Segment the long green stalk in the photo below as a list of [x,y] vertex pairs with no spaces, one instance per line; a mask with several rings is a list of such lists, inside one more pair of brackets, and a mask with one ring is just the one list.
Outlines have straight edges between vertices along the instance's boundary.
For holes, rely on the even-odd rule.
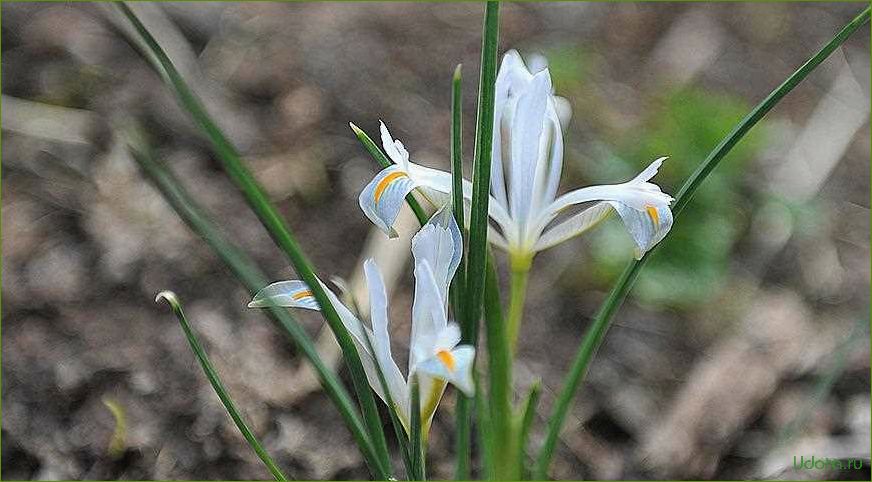
[[410,401],[410,448],[413,473],[410,479],[421,481],[426,480],[424,439],[425,435],[422,428],[420,397],[420,388],[417,374],[412,374],[410,382],[410,390],[411,394]]
[[470,229],[467,268],[465,311],[462,328],[463,340],[474,345],[477,337],[478,322],[481,315],[487,257],[488,211],[490,183],[496,72],[499,25],[499,2],[489,1],[486,6],[481,55],[481,67],[478,104],[475,152],[473,169]]
[[524,266],[518,266],[511,262],[510,296],[506,334],[508,338],[508,345],[512,354],[516,353],[517,344],[526,296],[527,283],[529,275],[529,263]]
[[[462,86],[461,65],[457,65],[452,80],[452,105],[451,138],[452,207],[455,219],[463,234],[465,234],[464,205],[462,187],[463,176],[462,155]],[[474,400],[458,391],[456,409],[455,458],[455,480],[466,480],[470,478],[471,442],[471,422],[470,418],[471,406]],[[463,303],[464,299],[466,274],[466,259],[464,255],[453,280],[450,293],[453,312],[457,322],[462,323],[461,319],[465,311]],[[462,244],[466,247],[466,241]]]
[[[499,3],[491,1],[486,4],[482,38],[481,56],[476,128],[476,138],[474,150],[471,209],[470,215],[469,242],[467,247],[465,290],[462,304],[464,311],[460,321],[463,341],[476,347],[486,273],[487,255],[488,211],[493,133],[493,124],[499,29]],[[468,472],[468,463],[466,457],[468,451],[468,429],[465,425],[470,402],[462,397],[459,405],[460,429],[465,439],[459,441],[467,446],[458,446],[458,473]],[[481,401],[481,394],[477,392],[476,401]],[[477,410],[485,411],[483,406]]]
[[518,471],[522,474],[522,478],[529,479],[529,469],[527,469],[527,443],[535,416],[539,398],[541,393],[541,383],[538,379],[531,387],[521,416],[519,434],[519,453],[518,462],[519,466]]
[[489,401],[491,425],[491,435],[494,441],[493,449],[494,478],[498,480],[519,480],[521,476],[519,461],[519,439],[516,433],[515,420],[512,409],[512,359],[502,313],[502,304],[498,290],[498,280],[492,253],[486,253],[491,259],[487,264],[484,300],[484,307],[489,377]]
[[[253,295],[267,283],[267,278],[252,259],[236,246],[227,240],[215,223],[206,212],[190,195],[173,175],[156,161],[150,148],[134,134],[129,147],[133,158],[179,216],[195,233],[203,239],[248,290]],[[310,337],[285,308],[269,307],[267,312],[275,323],[290,339],[314,369],[326,393],[336,406],[355,440],[373,474],[377,473],[378,459],[356,407],[346,390],[334,373],[324,363]]]
[[182,106],[188,111],[210,141],[225,170],[243,194],[246,200],[276,243],[285,253],[304,282],[308,285],[319,305],[322,313],[341,347],[344,359],[348,367],[370,437],[379,459],[379,478],[389,478],[391,472],[389,455],[382,425],[372,391],[369,386],[359,354],[350,335],[345,328],[335,308],[330,302],[325,289],[318,279],[311,264],[263,189],[242,162],[235,148],[211,118],[202,103],[188,86],[162,48],[130,8],[124,3],[119,2],[118,6],[131,23],[155,58],[169,84],[173,87]]
[[[650,251],[640,260],[631,262],[624,271],[606,299],[585,336],[570,369],[550,420],[544,445],[540,451],[533,477],[540,480],[546,477],[560,431],[577,389],[606,333],[612,317],[626,297],[640,271],[651,255]],[[844,42],[848,37],[869,20],[871,8],[867,7],[819,51],[801,66],[754,108],[709,154],[679,190],[672,210],[676,221],[700,185],[718,164],[745,135],[760,120],[787,94]]]
[[210,383],[230,416],[243,436],[276,480],[283,481],[287,479],[260,443],[257,438],[242,418],[232,399],[220,379],[215,369],[190,326],[183,311],[180,300],[173,292],[164,291],[158,294],[155,301],[165,300],[170,306],[178,320],[190,345]]

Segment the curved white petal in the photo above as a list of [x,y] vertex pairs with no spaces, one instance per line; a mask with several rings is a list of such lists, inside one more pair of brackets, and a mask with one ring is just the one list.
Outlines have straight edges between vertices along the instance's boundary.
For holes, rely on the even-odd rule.
[[667,204],[650,204],[643,210],[639,210],[619,202],[610,201],[610,203],[620,215],[625,226],[636,243],[635,258],[639,259],[665,237],[672,225],[673,221],[672,213]]
[[572,205],[594,201],[617,201],[631,206],[639,210],[644,210],[646,205],[654,203],[658,204],[663,203],[669,204],[672,200],[671,196],[663,193],[657,185],[643,180],[647,176],[654,176],[665,158],[661,157],[653,162],[637,176],[630,181],[620,184],[592,186],[581,188],[567,193],[557,198],[549,207],[547,211],[551,218],[564,209]]
[[257,292],[251,301],[247,306],[250,308],[260,308],[272,306],[290,307],[314,310],[320,310],[319,306],[316,301],[310,289],[304,282],[297,280],[287,280],[273,283],[263,288]]
[[441,297],[446,300],[448,287],[460,263],[463,253],[462,236],[450,208],[446,205],[435,214],[431,218],[412,239],[412,251],[416,264],[426,260],[432,270],[439,288]]
[[364,271],[368,287],[371,312],[371,319],[373,336],[371,340],[373,347],[375,358],[378,363],[377,368],[381,369],[383,375],[392,399],[396,407],[405,407],[408,403],[408,390],[406,381],[392,356],[389,329],[388,304],[387,296],[382,276],[373,259],[367,259],[364,264]]
[[547,249],[579,235],[595,226],[609,215],[612,210],[611,204],[605,202],[600,202],[580,212],[568,219],[545,231],[537,241],[533,250],[537,252]]
[[409,158],[409,154],[402,143],[392,137],[384,122],[380,121],[380,131],[383,148],[390,159],[396,164],[402,167],[404,170],[408,168]]
[[407,196],[416,186],[415,181],[398,165],[393,165],[378,173],[359,195],[359,205],[366,216],[378,227],[390,237],[398,237],[393,225]]
[[471,345],[461,345],[450,351],[441,351],[428,358],[417,365],[417,373],[425,374],[437,379],[444,380],[452,384],[468,396],[473,396],[475,391],[473,373],[475,350]]
[[414,273],[416,281],[412,312],[412,319],[409,364],[409,373],[413,371],[416,364],[432,355],[433,348],[440,332],[447,326],[447,301],[442,294],[432,269],[428,261],[416,259]]
[[[655,184],[648,182],[656,173],[666,158],[662,157],[655,160],[638,175],[631,180],[622,184],[585,187],[560,196],[548,207],[538,220],[538,228],[541,232],[561,210],[573,205],[593,201],[606,202],[617,211],[637,245],[636,258],[641,257],[666,235],[671,227],[673,218],[669,206],[674,199],[665,193]],[[592,223],[599,220],[594,214],[604,214],[600,211],[594,211],[588,214],[583,213],[547,231],[537,243],[538,249],[544,249],[571,237],[590,227]]]

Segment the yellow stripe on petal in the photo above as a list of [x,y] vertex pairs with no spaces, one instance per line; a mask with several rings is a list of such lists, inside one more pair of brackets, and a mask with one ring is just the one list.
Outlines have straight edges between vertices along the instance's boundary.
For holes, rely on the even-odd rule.
[[659,226],[659,214],[656,207],[652,205],[648,204],[645,208],[648,215],[652,220],[655,226]]
[[292,296],[293,300],[298,301],[304,298],[313,296],[313,294],[311,290],[306,290],[298,292],[293,295]]
[[408,177],[407,173],[400,171],[394,172],[384,177],[377,185],[374,192],[374,200],[377,205],[380,199],[384,192],[391,183],[400,178]]
[[436,353],[437,357],[448,370],[449,372],[453,372],[455,369],[455,357],[450,351],[446,350],[441,350]]

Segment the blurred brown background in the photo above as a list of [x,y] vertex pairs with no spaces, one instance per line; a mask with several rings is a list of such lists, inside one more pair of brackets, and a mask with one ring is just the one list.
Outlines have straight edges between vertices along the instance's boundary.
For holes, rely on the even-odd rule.
[[[211,252],[177,218],[119,145],[115,129],[133,117],[143,124],[161,157],[276,280],[294,274],[225,177],[187,115],[124,34],[126,26],[111,5],[2,3],[2,297],[2,470],[5,479],[232,479],[269,478],[214,396],[170,311],[151,302],[157,290],[175,289],[186,303],[189,316],[246,417],[287,474],[299,478],[366,478],[368,474],[334,408],[307,375],[293,349],[261,313],[245,309],[248,296]],[[861,471],[793,471],[793,455],[869,459],[870,423],[869,332],[869,26],[865,26],[772,112],[707,181],[622,308],[570,415],[551,474],[557,478],[870,478],[868,462]],[[451,72],[463,62],[466,127],[474,123],[482,4],[395,4],[169,3],[134,5],[260,177],[322,275],[351,278],[364,257],[384,248],[383,235],[368,237],[372,228],[357,206],[357,193],[378,169],[347,129],[351,120],[374,136],[382,118],[422,164],[447,168]],[[573,104],[561,189],[627,179],[658,155],[672,155],[656,181],[673,195],[682,181],[741,117],[863,8],[863,3],[687,4],[536,3],[502,5],[501,48],[548,56],[557,92]],[[614,218],[595,232],[540,254],[534,263],[517,373],[521,388],[541,377],[545,388],[532,443],[538,446],[555,393],[588,322],[632,252],[629,237]],[[448,393],[432,431],[430,467],[434,479],[452,476],[453,393]],[[399,340],[407,340],[411,276],[394,246],[393,327]],[[123,444],[109,447],[116,423],[104,400],[123,410],[126,428]],[[319,316],[299,316],[314,338],[322,327]],[[465,158],[472,158],[472,128],[466,128]]]

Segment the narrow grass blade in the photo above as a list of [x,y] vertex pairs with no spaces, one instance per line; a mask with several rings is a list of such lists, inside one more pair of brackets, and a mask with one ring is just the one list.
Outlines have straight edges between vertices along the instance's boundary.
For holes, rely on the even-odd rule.
[[[352,130],[358,139],[364,147],[377,162],[384,168],[389,167],[393,164],[389,159],[365,132],[353,123],[349,123]],[[426,223],[428,218],[426,213],[412,193],[409,193],[406,197],[407,203],[414,213],[422,226]]]
[[239,430],[251,447],[266,466],[275,479],[283,481],[287,479],[271,458],[242,418],[233,401],[220,379],[217,373],[190,326],[185,316],[179,299],[173,292],[163,291],[157,295],[155,301],[165,300],[170,306],[178,320],[190,345],[210,383]]
[[[243,251],[226,239],[217,226],[203,208],[197,204],[176,178],[166,169],[156,161],[150,148],[136,133],[131,133],[128,147],[134,160],[184,222],[208,244],[247,289],[253,295],[267,283],[267,278],[254,262]],[[326,393],[336,406],[353,436],[364,458],[374,474],[378,473],[377,468],[378,460],[362,421],[353,401],[337,377],[324,363],[318,353],[313,341],[285,308],[269,307],[268,313],[277,326],[287,335],[315,370]]]
[[462,333],[464,341],[475,345],[482,306],[482,299],[487,259],[488,210],[490,182],[496,71],[499,28],[499,2],[487,1],[483,31],[475,151],[473,171],[470,230],[467,263],[467,275],[464,305],[466,313],[463,318]]
[[410,421],[410,439],[411,455],[413,471],[412,479],[421,481],[426,480],[425,457],[423,442],[423,437],[421,420],[420,397],[420,389],[417,375],[413,374],[410,381],[411,400]]
[[[620,277],[597,314],[579,349],[567,376],[549,421],[545,442],[539,453],[533,477],[540,480],[546,477],[560,431],[576,391],[608,329],[612,317],[626,297],[640,271],[654,250],[651,250],[640,260],[631,262]],[[846,40],[853,33],[870,19],[870,10],[868,6],[819,51],[801,66],[765,98],[743,119],[733,129],[710,153],[683,185],[676,196],[673,212],[676,221],[700,185],[717,165],[757,122],[761,119],[787,94]]]
[[529,471],[526,466],[527,454],[527,446],[530,432],[535,416],[539,398],[541,393],[541,383],[538,379],[532,386],[527,398],[522,415],[519,433],[519,448],[520,452],[519,463],[519,471],[524,479],[529,479]]
[[520,453],[517,436],[514,429],[514,417],[512,411],[512,364],[511,353],[506,335],[497,275],[492,253],[487,252],[486,277],[484,289],[484,315],[486,328],[489,378],[489,402],[492,438],[495,442],[493,449],[495,479],[502,480],[518,480],[521,475],[518,469]]
[[[462,163],[462,82],[461,65],[457,65],[452,80],[452,115],[451,128],[452,194],[452,206],[455,220],[465,236],[464,205],[462,187],[463,172]],[[470,411],[473,400],[458,391],[456,411],[455,455],[456,459],[455,480],[467,480],[470,476],[470,465],[471,453],[470,449],[471,431]],[[450,289],[451,303],[456,322],[461,323],[462,316],[465,312],[463,305],[463,298],[465,291],[466,261],[464,256],[457,270]],[[467,240],[463,240],[463,246],[467,246]]]
[[348,367],[370,437],[379,459],[380,478],[390,478],[390,459],[382,425],[372,391],[369,386],[359,354],[350,335],[344,327],[335,308],[330,302],[324,287],[320,283],[311,264],[265,192],[241,160],[237,151],[210,117],[202,103],[188,86],[162,48],[129,7],[124,2],[116,4],[131,23],[157,61],[157,66],[175,92],[181,104],[191,115],[211,143],[226,172],[241,191],[249,205],[277,244],[285,253],[304,282],[308,285],[321,308],[322,313],[337,339]]
[[476,375],[476,390],[474,403],[474,407],[476,415],[478,438],[480,445],[481,466],[484,477],[491,481],[495,478],[494,465],[494,447],[494,440],[491,429],[492,425],[487,402],[484,394],[485,392],[481,384],[480,377]]
[[[473,190],[471,204],[469,241],[467,245],[465,290],[462,304],[464,311],[460,322],[463,341],[477,346],[479,319],[481,315],[482,294],[487,260],[487,238],[491,156],[493,135],[493,121],[499,25],[499,3],[487,2],[483,28],[479,90],[477,108],[476,138],[473,163]],[[475,405],[479,421],[478,431],[482,442],[482,459],[485,474],[491,479],[494,475],[494,439],[490,423],[493,419],[485,402],[481,388],[477,386]],[[469,401],[460,397],[458,417],[465,415],[468,410]],[[461,424],[462,435],[467,436],[467,428]],[[458,457],[464,456],[459,452]]]

